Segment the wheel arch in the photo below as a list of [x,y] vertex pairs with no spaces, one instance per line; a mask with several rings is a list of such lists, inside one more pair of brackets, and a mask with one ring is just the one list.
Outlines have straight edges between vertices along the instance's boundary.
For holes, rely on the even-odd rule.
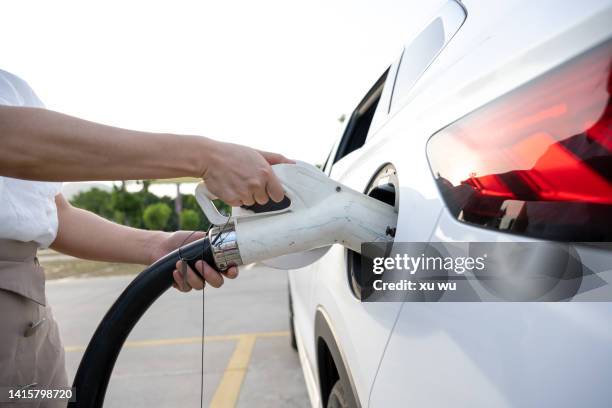
[[353,379],[340,345],[339,345],[329,317],[325,310],[320,305],[317,309],[315,317],[315,344],[317,367],[317,372],[322,406],[325,407],[329,398],[331,390],[337,380],[342,382],[345,390],[351,391],[347,397],[350,407],[362,408]]

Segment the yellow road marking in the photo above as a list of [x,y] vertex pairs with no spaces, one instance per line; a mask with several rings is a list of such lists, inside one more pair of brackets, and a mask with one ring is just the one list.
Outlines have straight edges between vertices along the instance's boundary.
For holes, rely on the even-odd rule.
[[[256,339],[260,338],[283,337],[289,336],[289,331],[279,331],[277,332],[260,332],[239,334],[206,336],[204,338],[204,343],[223,341],[237,341],[236,347],[227,366],[224,371],[223,376],[213,396],[210,407],[217,408],[235,407],[240,391],[250,360]],[[182,338],[156,339],[133,341],[128,341],[124,343],[124,348],[138,348],[186,344],[198,344],[202,342],[202,337],[184,337]],[[66,352],[81,352],[85,350],[86,346],[69,346],[64,348]]]
[[257,336],[251,335],[243,335],[238,342],[235,349],[225,370],[222,379],[213,396],[210,406],[212,408],[219,408],[234,407],[238,399],[241,387],[248,367],[252,352]]
[[[202,339],[201,337],[184,337],[182,338],[156,339],[133,341],[129,341],[125,342],[123,348],[135,348],[152,347],[169,345],[192,344],[201,343]],[[289,336],[289,332],[285,331],[281,331],[277,332],[261,332],[238,334],[224,335],[204,336],[204,342],[231,341],[236,341],[246,336],[263,337],[284,337]],[[64,348],[66,352],[77,352],[86,350],[86,346],[68,346]]]

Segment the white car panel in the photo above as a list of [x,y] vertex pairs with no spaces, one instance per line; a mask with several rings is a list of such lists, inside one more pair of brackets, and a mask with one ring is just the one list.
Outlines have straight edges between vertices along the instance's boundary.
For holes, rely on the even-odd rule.
[[370,402],[371,407],[401,407],[406,406],[429,407],[519,407],[523,408],[560,407],[609,407],[612,396],[612,391],[608,383],[612,375],[611,355],[612,327],[609,323],[612,307],[611,303],[405,303],[385,355]]
[[[361,303],[352,293],[347,277],[346,250],[335,245],[321,260],[310,266],[290,273],[296,328],[299,339],[301,357],[307,361],[311,377],[317,381],[314,317],[318,307],[323,307],[332,323],[362,406],[383,407],[403,406],[434,407],[460,406],[477,407],[610,406],[612,388],[604,383],[612,378],[612,346],[611,303]],[[390,67],[386,84],[365,145],[333,165],[330,176],[362,192],[370,179],[383,164],[392,163],[397,170],[400,187],[397,241],[481,241],[528,240],[459,223],[445,208],[427,161],[426,144],[432,134],[466,114],[612,36],[612,0],[526,2],[522,0],[501,2],[465,1],[468,17],[462,27],[410,90],[407,96],[391,114],[384,114],[392,97],[391,90],[399,60]],[[320,395],[310,395],[314,405],[320,404]]]
[[[612,327],[607,323],[612,309],[611,303],[495,303],[491,304],[457,303],[405,303],[379,371],[369,406],[492,407],[573,407],[577,406],[606,407],[612,400],[612,390],[603,383],[612,377],[612,367],[603,361],[612,361]],[[518,9],[519,1],[513,7],[496,5],[501,10],[490,10],[485,6],[473,12],[468,1],[468,20],[454,41],[423,77],[415,93],[422,91],[405,109],[415,105],[428,117],[427,106],[441,117],[458,117],[601,42],[612,35],[610,2],[593,1],[588,3],[539,3],[527,9]],[[447,210],[443,210],[432,241],[500,241],[528,239],[473,227],[456,221]],[[479,15],[491,25],[495,24],[495,30],[483,30],[477,19]],[[517,31],[514,22],[517,18],[525,22],[524,30]],[[543,27],[541,16],[548,11],[552,16]],[[464,36],[467,42],[481,40],[478,44],[464,45]],[[496,15],[512,23],[503,24]]]

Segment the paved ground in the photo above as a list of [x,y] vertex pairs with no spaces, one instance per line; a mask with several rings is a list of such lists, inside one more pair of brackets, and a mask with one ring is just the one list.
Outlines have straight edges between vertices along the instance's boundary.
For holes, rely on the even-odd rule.
[[[297,354],[290,348],[288,334],[287,281],[286,272],[259,267],[243,268],[240,277],[234,281],[229,281],[220,289],[207,290],[205,306],[205,337],[204,380],[205,406],[272,407],[308,407],[309,402]],[[159,298],[132,333],[118,360],[106,397],[106,407],[198,407],[200,399],[200,369],[202,292],[182,293],[172,290]],[[47,286],[48,297],[60,326],[67,357],[69,376],[73,378],[84,348],[104,313],[134,276],[48,281]]]

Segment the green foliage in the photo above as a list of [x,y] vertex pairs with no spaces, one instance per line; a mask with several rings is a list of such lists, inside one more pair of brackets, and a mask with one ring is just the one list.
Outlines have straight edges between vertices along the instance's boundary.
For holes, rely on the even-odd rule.
[[146,207],[143,213],[142,218],[146,227],[152,230],[163,230],[166,226],[169,220],[172,213],[172,210],[167,204],[159,202],[161,203],[152,204]]
[[222,201],[217,199],[218,200],[214,200],[214,203],[221,213],[225,215],[230,215],[231,213],[231,208],[229,205]]
[[[210,223],[201,210],[194,196],[190,195],[181,195],[183,210],[179,216],[174,212],[175,200],[167,196],[159,197],[145,190],[137,192],[128,192],[120,188],[114,187],[112,193],[95,188],[78,194],[71,201],[74,206],[90,211],[112,221],[133,227],[159,230],[174,231],[178,229],[199,230],[205,231],[210,227]],[[231,207],[219,200],[215,200],[215,204],[222,214],[230,215]],[[149,209],[152,205],[155,209]]]
[[184,210],[185,209],[190,209],[195,211],[199,213],[201,213],[201,211],[196,199],[195,196],[191,195],[182,195],[182,201]]
[[146,208],[148,205],[157,203],[158,202],[163,201],[164,198],[168,199],[169,202],[165,203],[171,206],[174,204],[172,204],[173,200],[168,197],[164,197],[160,198],[154,194],[147,191],[140,191],[136,193],[130,193],[139,196],[142,201],[143,206]]
[[114,210],[111,204],[111,193],[99,189],[95,187],[87,191],[78,193],[71,201],[73,206],[90,211],[108,219],[114,219]]
[[125,224],[125,215],[123,212],[119,211],[114,211],[113,214],[112,220],[120,224]]
[[[138,193],[130,193],[118,188],[114,188],[111,194],[111,205],[114,210],[123,214],[122,218],[124,224],[137,228],[142,227],[144,202],[144,196]],[[117,222],[120,221],[116,219]]]
[[141,185],[142,183],[143,188],[142,192],[148,192],[149,190],[150,185],[152,184],[152,180],[144,180],[136,182]]
[[199,214],[195,211],[190,209],[183,209],[179,217],[179,225],[181,230],[189,230],[193,231],[198,229],[200,224],[200,218]]
[[[183,208],[192,210],[196,212],[200,217],[200,221],[199,225],[197,229],[204,231],[208,230],[211,224],[210,222],[203,213],[195,197],[191,195],[182,195]],[[221,213],[227,215],[231,214],[231,207],[222,201],[220,200],[215,200],[214,203]]]

